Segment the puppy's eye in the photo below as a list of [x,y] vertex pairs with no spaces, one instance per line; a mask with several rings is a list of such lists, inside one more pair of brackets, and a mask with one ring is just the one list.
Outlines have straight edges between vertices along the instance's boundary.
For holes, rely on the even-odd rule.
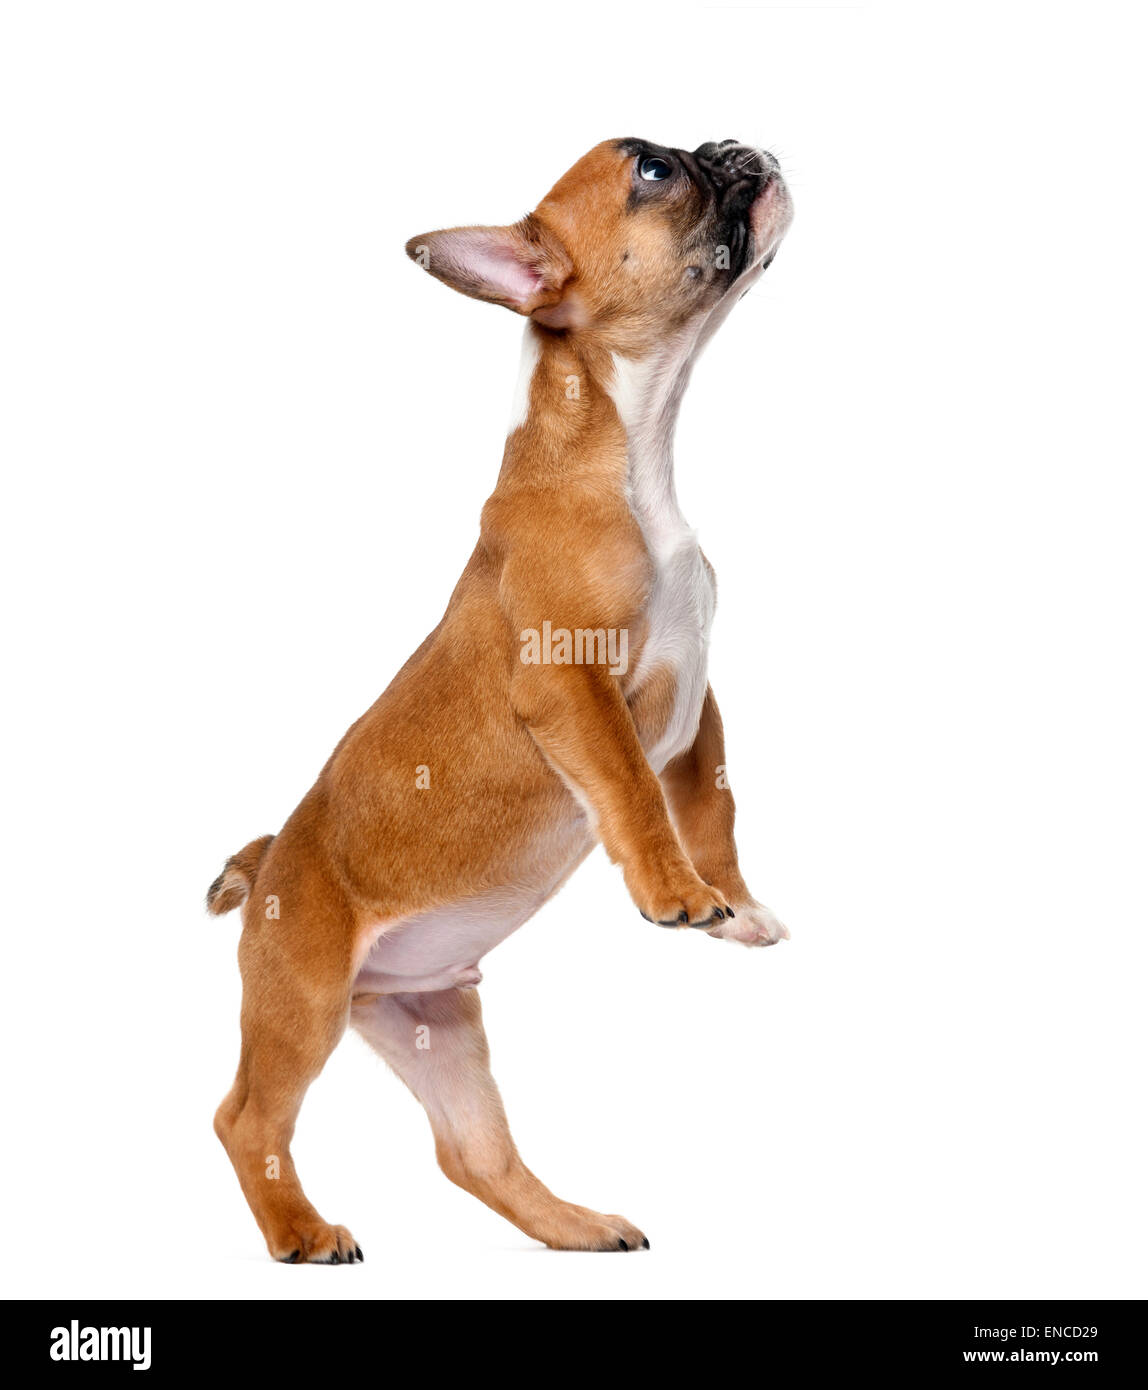
[[643,180],[652,181],[660,181],[671,177],[673,170],[668,161],[659,157],[651,156],[642,160],[639,166],[639,175]]

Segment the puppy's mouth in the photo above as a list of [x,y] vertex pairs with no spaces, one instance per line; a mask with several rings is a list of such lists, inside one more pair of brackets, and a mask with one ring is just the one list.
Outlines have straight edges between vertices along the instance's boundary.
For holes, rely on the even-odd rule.
[[731,248],[735,277],[772,259],[793,215],[790,200],[776,157],[769,152],[731,139],[701,146],[688,157],[690,171],[698,182],[707,185],[716,203],[720,241]]

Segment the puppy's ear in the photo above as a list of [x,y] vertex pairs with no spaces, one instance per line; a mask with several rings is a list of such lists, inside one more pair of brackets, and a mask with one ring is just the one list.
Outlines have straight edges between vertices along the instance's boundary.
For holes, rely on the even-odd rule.
[[520,222],[506,227],[465,227],[435,232],[411,239],[405,247],[409,257],[435,277],[468,296],[497,303],[525,315],[557,307],[572,270],[570,259],[557,237],[530,215]]

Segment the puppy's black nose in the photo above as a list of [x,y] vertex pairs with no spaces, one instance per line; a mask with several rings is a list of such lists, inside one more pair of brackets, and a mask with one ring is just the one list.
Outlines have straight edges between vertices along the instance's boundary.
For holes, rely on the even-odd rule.
[[759,160],[756,150],[735,140],[724,140],[719,143],[710,142],[701,146],[694,152],[693,157],[718,189],[723,189],[749,178],[765,176],[775,171],[770,165],[770,157]]

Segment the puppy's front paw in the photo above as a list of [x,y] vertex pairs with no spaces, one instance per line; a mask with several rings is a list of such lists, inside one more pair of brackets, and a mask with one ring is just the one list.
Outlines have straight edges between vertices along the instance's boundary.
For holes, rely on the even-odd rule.
[[701,879],[688,864],[668,866],[663,870],[641,875],[627,875],[628,885],[635,903],[646,920],[668,927],[677,926],[703,928],[722,922],[731,911],[724,896]]
[[768,907],[750,899],[735,903],[734,915],[712,925],[707,931],[710,936],[736,941],[749,946],[768,946],[790,937],[789,930]]

